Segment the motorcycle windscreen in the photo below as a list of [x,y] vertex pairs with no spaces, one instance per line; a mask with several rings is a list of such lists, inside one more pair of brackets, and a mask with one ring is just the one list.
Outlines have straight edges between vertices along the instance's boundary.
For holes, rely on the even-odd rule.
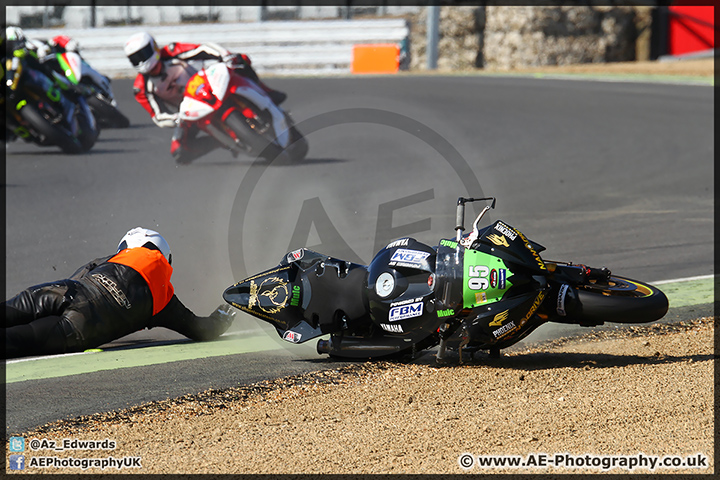
[[299,277],[296,265],[286,265],[264,272],[244,280],[226,289],[222,296],[224,300],[242,311],[268,322],[276,328],[281,337],[293,343],[300,343],[322,334],[319,328],[314,328],[305,322],[303,315],[304,307],[307,301],[303,292],[308,290],[309,286]]

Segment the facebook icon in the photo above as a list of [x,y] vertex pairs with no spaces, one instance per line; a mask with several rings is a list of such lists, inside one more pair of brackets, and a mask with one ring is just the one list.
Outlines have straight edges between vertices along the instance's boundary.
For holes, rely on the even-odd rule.
[[25,466],[25,459],[24,455],[10,455],[9,457],[10,469],[13,470],[24,470]]

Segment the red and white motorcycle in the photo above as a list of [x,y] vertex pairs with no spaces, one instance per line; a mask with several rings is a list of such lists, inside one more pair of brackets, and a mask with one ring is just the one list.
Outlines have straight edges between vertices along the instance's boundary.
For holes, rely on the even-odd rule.
[[179,117],[184,122],[193,122],[201,130],[213,137],[234,153],[243,153],[271,160],[277,158],[294,161],[301,161],[308,153],[308,143],[295,126],[290,116],[272,101],[263,89],[251,80],[239,74],[223,63],[216,63],[197,72],[188,80],[179,109]]

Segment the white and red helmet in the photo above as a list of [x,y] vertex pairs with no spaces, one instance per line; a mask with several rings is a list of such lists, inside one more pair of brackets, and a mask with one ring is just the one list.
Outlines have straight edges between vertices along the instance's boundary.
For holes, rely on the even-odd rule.
[[79,43],[75,40],[65,35],[57,35],[51,39],[49,43],[53,46],[57,46],[62,48],[66,51],[78,53],[79,51]]
[[169,245],[166,241],[158,232],[141,227],[136,227],[127,232],[118,245],[117,252],[127,249],[142,247],[159,250],[171,265],[172,260],[172,256]]
[[152,36],[146,32],[140,32],[133,35],[126,41],[124,49],[126,55],[135,68],[139,73],[146,74],[152,71],[160,60],[160,49]]

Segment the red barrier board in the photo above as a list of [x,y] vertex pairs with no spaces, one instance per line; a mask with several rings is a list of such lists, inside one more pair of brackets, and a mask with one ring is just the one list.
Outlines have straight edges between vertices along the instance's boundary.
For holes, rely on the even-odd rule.
[[714,31],[714,6],[685,6],[677,4],[669,7],[670,14],[668,36],[668,54],[677,55],[713,49],[715,44]]

